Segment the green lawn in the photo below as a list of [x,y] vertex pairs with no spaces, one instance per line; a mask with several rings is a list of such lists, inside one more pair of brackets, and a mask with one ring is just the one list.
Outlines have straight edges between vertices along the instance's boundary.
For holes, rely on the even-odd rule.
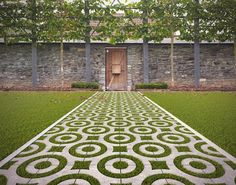
[[151,99],[183,121],[209,139],[214,142],[227,151],[236,157],[236,93],[224,92],[164,92],[160,93],[152,92],[146,92],[143,94]]
[[41,132],[50,125],[65,114],[71,110],[86,99],[86,98],[90,96],[95,92],[0,92],[0,156],[0,160],[7,156],[36,135]]

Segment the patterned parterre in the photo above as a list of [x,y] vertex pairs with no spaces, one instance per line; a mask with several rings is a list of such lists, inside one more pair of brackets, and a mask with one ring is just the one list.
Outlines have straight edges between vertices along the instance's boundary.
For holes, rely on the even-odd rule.
[[5,181],[10,185],[17,184],[34,184],[42,185],[46,184],[53,185],[57,184],[104,185],[165,185],[169,184],[204,185],[229,185],[236,184],[236,162],[218,151],[200,136],[195,134],[182,123],[154,104],[139,93],[131,92],[99,92],[85,103],[17,155],[0,167],[0,180]]

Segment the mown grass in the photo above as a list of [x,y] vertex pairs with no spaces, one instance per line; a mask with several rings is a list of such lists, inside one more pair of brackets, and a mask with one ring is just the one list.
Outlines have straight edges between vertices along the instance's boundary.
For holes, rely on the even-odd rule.
[[7,156],[36,135],[41,132],[46,128],[73,108],[78,105],[95,92],[0,92],[0,156],[0,160]]
[[160,93],[154,92],[145,92],[144,94],[158,104],[183,121],[206,137],[236,157],[236,93],[232,92],[170,92],[164,92]]

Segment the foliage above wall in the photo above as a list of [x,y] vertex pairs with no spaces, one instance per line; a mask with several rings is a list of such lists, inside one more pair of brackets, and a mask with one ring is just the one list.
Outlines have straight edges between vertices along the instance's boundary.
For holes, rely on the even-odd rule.
[[91,75],[90,44],[91,40],[108,41],[112,44],[121,43],[129,39],[134,40],[139,39],[143,39],[143,48],[144,82],[149,82],[149,66],[148,41],[160,42],[165,38],[171,38],[171,45],[170,60],[171,66],[172,86],[174,86],[174,67],[173,63],[174,43],[175,32],[180,31],[180,40],[194,41],[195,77],[195,86],[199,88],[200,80],[200,42],[204,40],[209,41],[234,41],[235,47],[235,62],[236,60],[236,23],[236,0],[211,0],[207,1],[193,0],[155,0],[125,1],[121,3],[119,0],[73,0],[69,1],[65,0],[28,0],[24,1],[16,0],[2,0],[0,3],[0,38],[4,38],[5,43],[12,43],[22,41],[28,41],[32,42],[32,83],[34,87],[38,84],[37,65],[37,41],[50,42],[60,42],[61,85],[63,88],[64,82],[64,57],[63,41],[69,41],[80,40],[85,41],[86,81],[91,82]]
[[[203,1],[198,6],[195,1],[189,0],[141,0],[137,2],[123,3],[115,3],[108,0],[103,1],[101,0],[82,0],[66,1],[62,0],[58,1],[50,0],[34,0],[23,2],[16,0],[9,1],[1,0],[0,17],[0,37],[5,38],[5,42],[29,41],[33,38],[42,41],[60,41],[60,37],[63,31],[63,40],[85,40],[86,32],[89,31],[91,39],[96,40],[108,40],[112,43],[123,42],[128,39],[138,39],[142,38],[151,41],[159,42],[166,38],[171,36],[171,32],[179,30],[181,33],[181,39],[186,40],[194,40],[194,26],[193,22],[197,16],[200,20],[200,40],[206,40],[210,41],[217,40],[223,41],[228,40],[234,41],[236,33],[236,26],[232,23],[236,22],[236,4],[235,0]],[[86,5],[89,11],[89,16],[86,16],[85,9]],[[143,19],[147,19],[147,22],[142,22]],[[89,26],[86,22],[90,22]]]

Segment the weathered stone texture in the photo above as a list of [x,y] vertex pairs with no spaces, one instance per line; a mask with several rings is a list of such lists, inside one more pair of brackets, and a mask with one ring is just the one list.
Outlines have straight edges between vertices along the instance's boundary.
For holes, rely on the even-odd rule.
[[[217,87],[226,86],[232,86],[236,87],[236,65],[234,59],[233,48],[233,44],[202,44],[200,53],[201,61],[201,85],[204,86],[204,85]],[[174,47],[174,77],[176,85],[183,85],[194,86],[194,65],[193,44],[176,44]],[[150,45],[149,53],[150,57],[149,61],[150,71],[149,77],[151,82],[162,81],[169,82],[170,84],[171,78],[170,51],[170,45]]]
[[30,45],[12,46],[7,46],[1,45],[0,54],[0,85],[2,86],[6,86],[14,84],[15,85],[19,85],[23,84],[27,86],[27,85],[31,85],[31,75],[32,71],[31,64],[31,47]]
[[[236,69],[233,51],[233,44],[201,44],[201,85],[214,86],[220,87],[227,86],[236,87]],[[31,87],[31,44],[18,44],[10,46],[6,46],[0,43],[0,87]],[[40,44],[38,48],[38,81],[40,86],[53,87],[59,87],[61,84],[60,59],[60,44]],[[157,82],[162,81],[170,83],[171,79],[170,48],[170,44],[149,44],[149,68],[150,66],[149,76],[150,82]],[[194,69],[193,44],[175,44],[174,51],[174,77],[176,86],[181,85],[194,86]],[[71,83],[77,81],[85,81],[85,53],[84,44],[64,44],[64,70],[65,86],[70,86]],[[142,48],[142,44],[121,44],[117,46],[127,47],[128,71],[128,89],[139,83],[143,83],[143,71]],[[91,49],[91,57],[92,77],[93,81],[99,82],[103,87],[105,84],[105,49],[109,44],[92,44]]]
[[92,73],[92,77],[93,81],[98,82],[102,85],[105,83],[105,45],[92,45],[91,50],[91,55]]
[[127,58],[128,62],[131,66],[130,73],[132,77],[131,78],[132,85],[135,84],[143,82],[143,70],[142,53],[142,47],[139,46],[141,45],[130,45],[129,47],[128,45],[128,50],[127,54],[128,56]]

